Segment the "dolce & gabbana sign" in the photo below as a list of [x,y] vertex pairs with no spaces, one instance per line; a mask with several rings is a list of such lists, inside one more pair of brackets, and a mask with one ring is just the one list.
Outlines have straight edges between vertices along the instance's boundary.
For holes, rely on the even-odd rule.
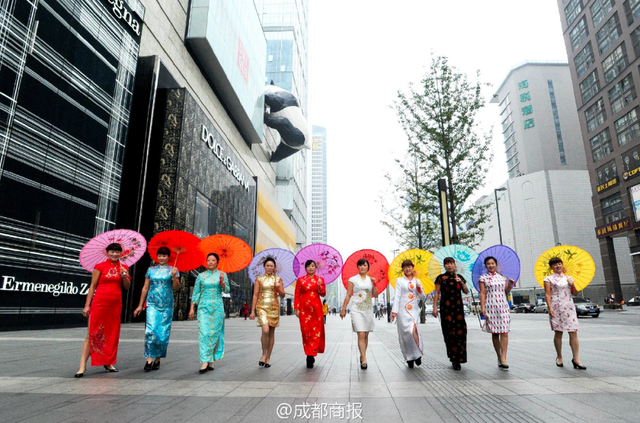
[[126,3],[122,0],[103,0],[108,3],[114,16],[126,24],[137,36],[141,36],[141,24],[131,10],[127,8]]
[[0,291],[26,292],[43,293],[48,293],[55,297],[62,295],[87,295],[89,288],[89,283],[78,283],[65,281],[57,283],[41,283],[16,281],[15,276],[2,276],[2,281],[0,285]]
[[249,189],[249,181],[246,176],[229,155],[225,155],[225,149],[216,139],[213,133],[210,132],[203,123],[201,137],[211,151],[223,164],[227,169],[240,183],[243,188],[248,191]]

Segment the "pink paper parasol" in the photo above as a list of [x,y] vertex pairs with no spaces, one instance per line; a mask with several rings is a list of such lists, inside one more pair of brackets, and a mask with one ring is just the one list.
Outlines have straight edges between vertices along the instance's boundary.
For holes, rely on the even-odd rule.
[[300,264],[294,270],[298,278],[306,274],[305,263],[308,260],[313,260],[317,266],[316,275],[322,277],[327,285],[333,282],[340,274],[342,270],[343,261],[339,252],[334,248],[328,245],[319,243],[309,245],[298,252],[296,258]]
[[90,240],[83,248],[80,253],[80,262],[83,268],[91,272],[93,271],[96,265],[108,259],[108,257],[105,249],[109,244],[114,243],[120,244],[122,248],[122,252],[120,258],[120,262],[128,266],[135,264],[143,255],[146,250],[147,243],[144,237],[139,233],[135,231],[126,229],[116,229],[99,235]]

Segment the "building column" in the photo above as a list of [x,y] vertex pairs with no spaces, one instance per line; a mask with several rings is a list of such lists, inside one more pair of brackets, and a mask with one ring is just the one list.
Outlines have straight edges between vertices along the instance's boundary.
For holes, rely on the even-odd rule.
[[[634,274],[634,281],[636,288],[636,293],[640,296],[640,282],[638,278],[640,275],[640,255],[636,254],[632,256],[632,263]],[[632,253],[640,249],[640,230],[637,228],[629,238],[630,249]]]
[[606,283],[607,294],[614,294],[616,303],[620,302],[622,297],[622,293],[614,245],[612,237],[605,237],[600,239],[600,248],[602,256],[603,270]]

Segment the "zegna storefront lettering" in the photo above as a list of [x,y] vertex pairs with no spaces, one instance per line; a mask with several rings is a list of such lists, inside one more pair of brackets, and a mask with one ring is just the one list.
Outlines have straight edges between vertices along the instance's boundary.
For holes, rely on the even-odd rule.
[[14,276],[3,276],[0,286],[0,291],[28,292],[41,293],[49,293],[56,297],[63,295],[87,295],[89,288],[89,284],[87,283],[62,282],[56,283],[41,283],[16,281]]
[[217,141],[212,133],[211,134],[204,124],[202,126],[202,139],[207,145],[207,146],[218,159],[224,164],[227,169],[240,183],[248,192],[249,188],[249,181],[245,175],[241,171],[238,165],[234,162],[230,156],[224,154],[224,149],[221,144]]
[[141,25],[138,20],[133,17],[133,13],[126,8],[123,0],[106,0],[112,7],[112,13],[119,19],[123,21],[133,30],[136,35],[140,36],[141,32]]

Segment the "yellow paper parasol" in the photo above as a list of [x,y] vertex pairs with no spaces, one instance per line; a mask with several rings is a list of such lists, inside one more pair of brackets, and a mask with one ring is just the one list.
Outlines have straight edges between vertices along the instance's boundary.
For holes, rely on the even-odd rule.
[[403,273],[401,265],[404,260],[411,260],[414,265],[414,270],[417,277],[421,282],[426,295],[435,289],[433,282],[429,277],[428,272],[428,266],[432,256],[432,253],[424,250],[416,249],[411,249],[401,253],[394,258],[388,270],[389,283],[395,290],[395,281],[398,277],[402,277]]
[[539,284],[544,288],[544,279],[553,273],[548,263],[550,259],[557,257],[561,259],[566,270],[566,274],[574,279],[575,286],[578,291],[582,290],[590,283],[594,276],[596,268],[592,257],[584,250],[575,246],[561,245],[550,249],[546,251],[540,256],[535,265],[534,271],[535,277]]

